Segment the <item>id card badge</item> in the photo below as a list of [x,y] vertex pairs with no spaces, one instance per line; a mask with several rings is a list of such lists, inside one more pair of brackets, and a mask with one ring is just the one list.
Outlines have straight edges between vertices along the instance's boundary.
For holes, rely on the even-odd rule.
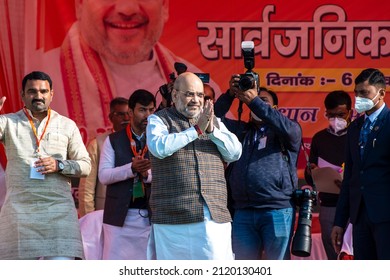
[[266,147],[267,137],[265,136],[259,139],[258,151],[259,150],[260,150]]
[[134,179],[133,186],[133,199],[144,197],[144,190],[142,181],[141,181],[137,178],[138,179]]
[[45,175],[40,173],[37,171],[38,169],[39,168],[35,167],[35,162],[39,159],[37,158],[32,158],[30,164],[30,179],[44,180],[45,179]]

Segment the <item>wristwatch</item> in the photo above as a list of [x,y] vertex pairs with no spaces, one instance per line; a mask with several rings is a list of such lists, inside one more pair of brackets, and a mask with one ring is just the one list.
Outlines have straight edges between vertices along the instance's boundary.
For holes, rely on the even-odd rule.
[[63,171],[64,167],[65,167],[63,162],[59,160],[57,160],[57,168],[59,173]]

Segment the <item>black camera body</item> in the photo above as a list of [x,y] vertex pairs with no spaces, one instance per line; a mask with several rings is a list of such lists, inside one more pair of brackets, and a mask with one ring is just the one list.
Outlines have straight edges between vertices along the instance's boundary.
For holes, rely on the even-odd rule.
[[254,87],[255,83],[259,84],[258,83],[259,78],[257,73],[250,71],[244,74],[240,74],[240,79],[238,83],[238,86],[240,90],[245,91],[250,89]]
[[254,87],[254,86],[256,82],[257,88],[258,91],[260,86],[259,83],[259,75],[255,72],[252,71],[255,65],[254,48],[254,42],[252,41],[243,41],[241,45],[242,49],[242,53],[244,58],[244,65],[247,70],[245,74],[240,74],[240,79],[238,83],[238,86],[240,90],[245,91]]
[[[171,90],[168,85],[169,84],[165,84],[159,87],[159,91],[162,97],[166,100],[169,105],[169,107],[172,102],[171,91]],[[170,81],[173,82],[175,81],[175,74],[173,73],[172,72],[169,76]]]
[[295,205],[299,206],[299,211],[297,227],[293,239],[291,249],[292,254],[296,256],[305,257],[310,256],[311,252],[312,239],[311,237],[312,215],[313,208],[317,203],[317,192],[309,189],[299,189],[294,191],[293,196],[293,200]]

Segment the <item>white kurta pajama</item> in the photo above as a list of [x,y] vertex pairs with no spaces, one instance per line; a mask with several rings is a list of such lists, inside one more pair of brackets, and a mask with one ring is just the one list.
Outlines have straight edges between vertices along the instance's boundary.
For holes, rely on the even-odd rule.
[[[30,162],[35,158],[36,144],[35,137],[29,122],[24,112],[20,110],[15,114],[0,115],[0,140],[4,143],[8,160],[6,177],[7,183],[7,191],[5,201],[0,213],[0,259],[26,259],[50,256],[61,256],[74,257],[83,259],[84,255],[77,213],[71,191],[70,176],[78,177],[87,175],[90,171],[90,159],[76,124],[71,120],[51,110],[51,117],[45,133],[40,144],[40,152],[42,157],[51,156],[60,160],[66,160],[63,174],[57,173],[46,174],[44,180],[30,179]],[[47,121],[47,117],[38,125],[39,121],[33,118],[37,128],[37,134],[39,138]]]

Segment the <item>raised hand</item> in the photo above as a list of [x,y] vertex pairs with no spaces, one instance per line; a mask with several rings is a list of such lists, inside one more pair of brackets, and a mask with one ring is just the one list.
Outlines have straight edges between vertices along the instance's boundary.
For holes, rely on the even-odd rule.
[[[202,131],[203,132],[207,130],[207,132],[210,132],[210,123],[211,122],[214,115],[214,111],[213,104],[211,100],[207,100],[204,105],[202,112],[199,115],[198,121],[197,124]],[[211,129],[213,129],[213,126],[211,126]]]

